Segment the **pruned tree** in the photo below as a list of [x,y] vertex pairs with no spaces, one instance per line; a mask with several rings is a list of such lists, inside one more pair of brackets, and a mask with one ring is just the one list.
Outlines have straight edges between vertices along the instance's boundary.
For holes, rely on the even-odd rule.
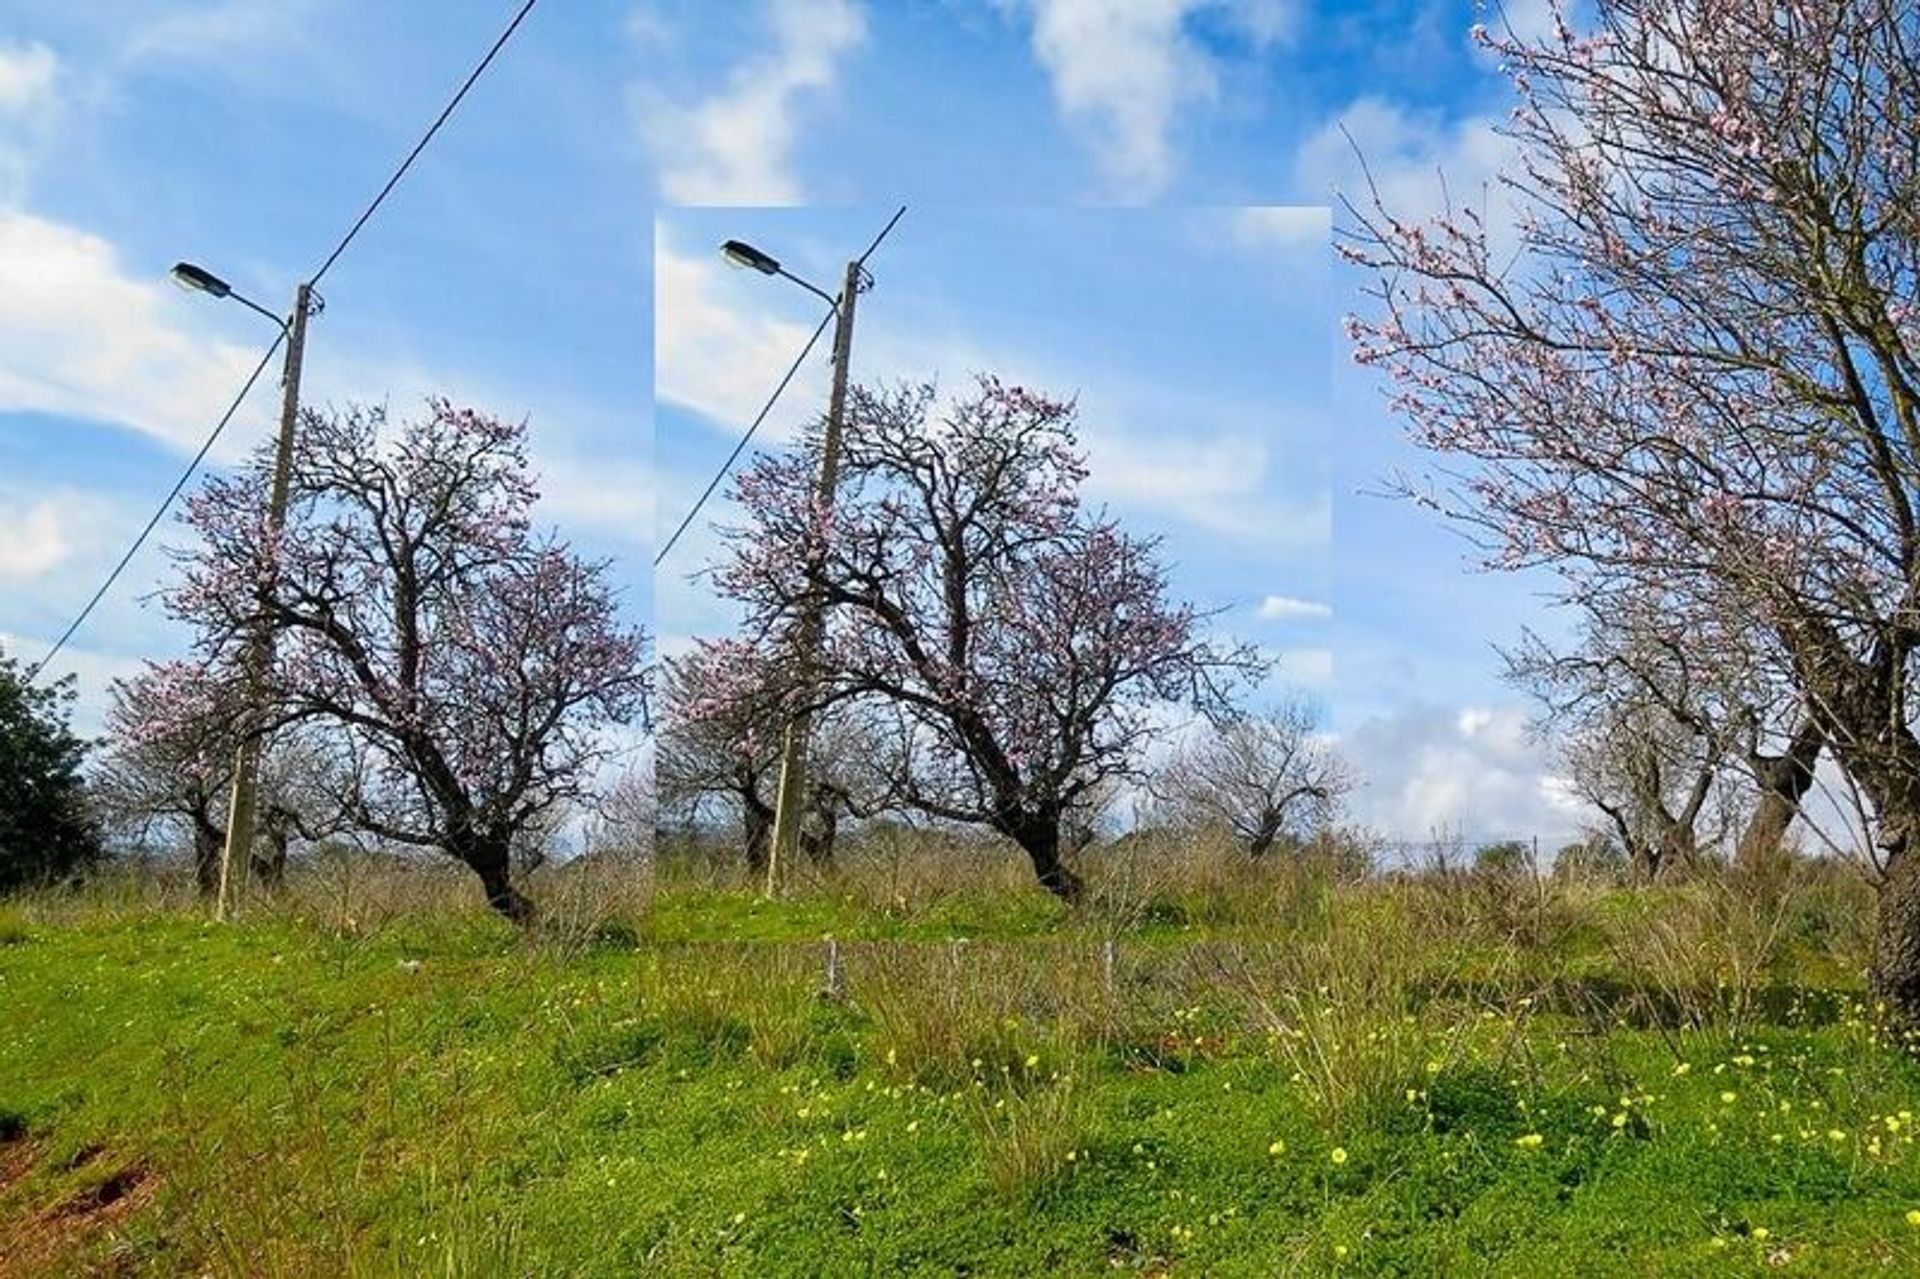
[[1559,759],[1576,793],[1605,816],[1636,874],[1649,881],[1692,861],[1724,837],[1724,829],[1702,829],[1703,822],[1724,817],[1737,737],[1751,708],[1729,676],[1738,668],[1728,650],[1715,642],[1736,643],[1735,638],[1670,630],[1662,600],[1645,598],[1586,615],[1576,643],[1557,649],[1529,630],[1515,649],[1504,651],[1507,678],[1530,693],[1542,709],[1534,731],[1557,740]]
[[[730,641],[700,641],[692,652],[665,663],[662,722],[656,767],[663,806],[681,819],[698,824],[715,801],[731,811],[740,826],[745,864],[750,873],[763,875],[768,865],[786,707],[777,661],[751,644]],[[840,704],[813,721],[808,789],[799,838],[803,853],[817,865],[831,861],[842,817],[869,818],[889,808],[885,768],[877,760],[890,746],[852,704]]]
[[[218,892],[234,760],[244,721],[241,693],[244,685],[237,672],[212,670],[190,661],[151,662],[139,675],[113,682],[107,716],[107,749],[92,777],[96,803],[109,822],[126,829],[159,826],[190,847],[197,889],[206,897]],[[259,803],[261,843],[250,852],[248,872],[264,886],[276,886],[283,881],[292,840],[316,841],[344,829],[344,780],[325,743],[315,733],[289,729],[276,736],[262,756]]]
[[1721,831],[1701,828],[1711,818],[1717,783],[1723,780],[1722,762],[1710,741],[1673,718],[1666,709],[1645,698],[1627,698],[1606,704],[1567,733],[1560,756],[1575,791],[1607,818],[1637,876],[1649,881],[1697,862],[1720,839]]
[[968,393],[939,407],[933,385],[852,392],[843,434],[840,491],[830,508],[812,492],[821,443],[817,430],[789,454],[761,457],[735,482],[746,523],[725,532],[727,553],[714,578],[723,593],[745,606],[746,642],[785,652],[809,608],[825,609],[826,635],[818,681],[792,681],[784,700],[883,706],[899,725],[888,788],[902,805],[938,819],[988,826],[1023,849],[1043,887],[1072,901],[1082,886],[1062,857],[1062,822],[1082,797],[1115,777],[1138,776],[1154,703],[1173,702],[1224,715],[1235,679],[1261,669],[1251,650],[1207,643],[1198,611],[1169,599],[1154,541],[1135,538],[1079,501],[1085,467],[1074,437],[1075,406],[981,376]]
[[1468,465],[1427,499],[1469,523],[1499,566],[1553,565],[1570,597],[1601,607],[1651,589],[1679,603],[1683,618],[1744,619],[1772,676],[1790,688],[1836,761],[1871,800],[1884,864],[1872,988],[1901,1018],[1920,1022],[1920,746],[1913,728],[1911,676],[1920,636],[1920,221],[1914,215],[1920,182],[1920,10],[1902,0],[1602,0],[1591,30],[1559,29],[1537,42],[1478,32],[1511,72],[1520,101],[1507,129],[1518,159],[1506,189],[1519,210],[1516,251],[1496,251],[1486,218],[1467,209],[1426,224],[1372,204],[1354,209],[1344,249],[1373,274],[1379,311],[1352,323],[1358,358],[1387,372],[1418,443]]
[[524,427],[433,399],[423,417],[391,425],[380,406],[303,414],[295,448],[289,514],[279,539],[270,538],[263,506],[270,456],[263,450],[240,475],[210,479],[189,502],[184,519],[199,543],[177,555],[181,579],[164,596],[170,612],[193,626],[203,661],[230,660],[252,627],[264,621],[279,637],[267,685],[266,730],[304,724],[330,729],[347,767],[347,807],[354,825],[392,844],[441,849],[475,871],[491,907],[515,923],[531,922],[534,907],[515,882],[514,861],[551,811],[579,797],[612,749],[606,732],[638,715],[646,677],[642,634],[620,620],[605,564],[585,561],[555,536],[535,533],[531,520],[536,494],[524,451]]
[[1297,840],[1331,824],[1354,785],[1353,773],[1341,754],[1319,733],[1319,717],[1312,704],[1293,698],[1258,714],[1239,717],[1209,728],[1176,752],[1152,784],[1156,794],[1176,817],[1194,823],[1216,823],[1230,831],[1254,859],[1264,856],[1284,837]]

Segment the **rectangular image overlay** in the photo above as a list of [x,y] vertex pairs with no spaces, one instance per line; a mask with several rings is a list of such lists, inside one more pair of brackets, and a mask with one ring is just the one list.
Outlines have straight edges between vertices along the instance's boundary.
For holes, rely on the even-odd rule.
[[[674,907],[677,885],[719,883],[779,900],[773,918],[816,917],[808,899],[849,888],[911,918],[956,891],[969,899],[975,932],[1042,916],[1141,871],[1126,849],[1196,823],[1258,853],[1324,825],[1341,788],[1324,730],[1331,676],[1329,397],[1334,321],[1326,208],[1260,207],[1164,210],[909,209],[874,247],[895,209],[673,209],[656,216],[655,405],[661,560],[655,579],[662,671],[657,767],[660,926],[702,935],[713,923]],[[1228,796],[1209,780],[1214,762],[1251,751],[1289,754],[1314,778],[1306,796]],[[820,930],[858,934],[871,923],[825,912]]]

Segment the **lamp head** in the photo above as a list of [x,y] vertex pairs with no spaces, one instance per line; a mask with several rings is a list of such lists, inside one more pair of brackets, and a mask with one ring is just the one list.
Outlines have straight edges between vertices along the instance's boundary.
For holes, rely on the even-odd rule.
[[756,270],[764,274],[773,275],[780,271],[780,263],[774,258],[741,240],[726,240],[721,247],[721,252],[730,265],[741,268]]
[[231,289],[227,282],[200,267],[188,262],[178,262],[171,269],[169,274],[174,283],[186,290],[206,293],[216,298],[224,298],[230,295]]

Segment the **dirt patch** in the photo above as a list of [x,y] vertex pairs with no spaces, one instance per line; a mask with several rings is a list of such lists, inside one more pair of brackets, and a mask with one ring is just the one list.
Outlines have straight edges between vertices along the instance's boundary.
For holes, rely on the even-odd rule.
[[132,1165],[116,1171],[98,1183],[81,1191],[56,1205],[45,1214],[50,1219],[74,1218],[107,1213],[137,1193],[147,1180],[147,1170],[139,1165]]
[[[0,1215],[0,1279],[19,1279],[52,1273],[111,1275],[122,1269],[111,1259],[92,1261],[100,1245],[110,1243],[125,1220],[149,1205],[156,1191],[156,1182],[145,1165],[131,1162],[49,1206],[37,1208],[25,1203],[6,1204],[37,1163],[41,1152],[35,1143],[23,1138],[0,1144]],[[69,1161],[69,1166],[97,1161],[107,1153],[94,1148],[85,1160]]]

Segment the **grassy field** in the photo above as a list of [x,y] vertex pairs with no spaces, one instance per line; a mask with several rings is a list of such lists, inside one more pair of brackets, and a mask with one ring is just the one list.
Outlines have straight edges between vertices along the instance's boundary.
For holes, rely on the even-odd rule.
[[879,858],[808,883],[772,904],[720,873],[541,886],[553,926],[526,939],[485,917],[457,878],[306,880],[235,928],[211,925],[174,895],[117,888],[0,906],[0,1274],[447,1275],[1274,1275],[1920,1274],[1920,1069],[1877,1035],[1860,992],[1871,894],[1843,873],[1809,870],[1773,891],[1716,879],[1654,889],[1470,875],[1346,883],[1298,866],[1246,871],[1221,854],[1174,864],[1094,866],[1095,903],[1072,915],[1037,893],[1011,861],[950,869]]

